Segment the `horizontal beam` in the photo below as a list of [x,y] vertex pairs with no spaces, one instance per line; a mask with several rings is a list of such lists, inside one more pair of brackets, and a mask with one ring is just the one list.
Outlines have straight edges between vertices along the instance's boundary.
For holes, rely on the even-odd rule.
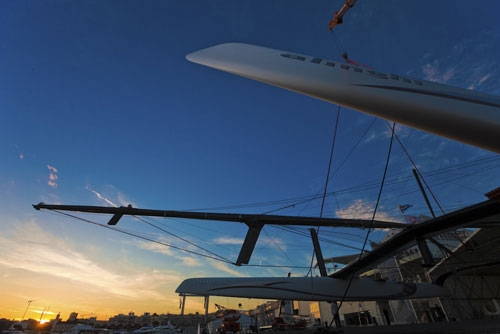
[[358,219],[328,218],[271,215],[253,214],[245,214],[223,213],[201,212],[178,211],[143,209],[128,207],[78,206],[80,205],[51,205],[42,203],[32,206],[37,210],[44,209],[51,210],[118,215],[143,216],[192,219],[199,220],[221,221],[238,222],[247,224],[248,226],[269,224],[274,225],[313,226],[332,227],[373,228],[409,228],[407,224],[375,220],[375,221]]

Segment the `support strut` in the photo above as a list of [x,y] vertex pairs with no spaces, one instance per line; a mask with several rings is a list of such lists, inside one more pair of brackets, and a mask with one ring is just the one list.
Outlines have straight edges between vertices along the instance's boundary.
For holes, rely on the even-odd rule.
[[328,276],[324,260],[320,246],[317,234],[315,229],[311,227],[310,232],[317,260],[317,264],[320,271],[320,276],[324,277]]

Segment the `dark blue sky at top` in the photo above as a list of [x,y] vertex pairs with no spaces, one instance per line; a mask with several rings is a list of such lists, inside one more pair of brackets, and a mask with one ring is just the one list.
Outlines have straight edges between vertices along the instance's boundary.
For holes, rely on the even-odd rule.
[[[85,186],[112,197],[119,192],[138,205],[151,208],[180,209],[204,208],[312,195],[321,190],[325,177],[337,106],[191,63],[184,59],[188,53],[220,43],[231,42],[249,43],[337,60],[342,60],[334,38],[327,28],[328,22],[341,1],[3,1],[0,6],[0,152],[2,159],[0,166],[1,209],[9,216],[39,217],[40,213],[31,212],[30,204],[41,201],[82,204],[103,204]],[[500,73],[496,61],[500,52],[499,2],[483,1],[480,5],[465,1],[360,1],[345,18],[345,23],[334,30],[352,59],[379,69],[476,89],[485,92],[499,94]],[[362,142],[331,181],[329,190],[333,191],[381,179],[388,143],[387,126],[379,119]],[[400,134],[423,172],[496,155],[485,151],[404,127]],[[499,185],[499,176],[494,169],[442,185],[443,179],[429,179],[445,206],[453,208],[483,200],[483,193]],[[342,108],[333,165],[335,169],[374,118]],[[421,199],[414,191],[417,185],[408,181],[388,187],[383,208],[392,215],[397,204],[414,203],[414,214],[427,213]],[[333,216],[337,210],[349,207],[356,200],[374,202],[377,189],[328,198],[326,215]],[[388,175],[411,176],[410,165],[399,147],[395,146]],[[319,215],[319,201],[308,206],[282,210],[283,214]],[[59,169],[58,188],[47,186],[48,164]],[[279,206],[232,210],[261,213]]]

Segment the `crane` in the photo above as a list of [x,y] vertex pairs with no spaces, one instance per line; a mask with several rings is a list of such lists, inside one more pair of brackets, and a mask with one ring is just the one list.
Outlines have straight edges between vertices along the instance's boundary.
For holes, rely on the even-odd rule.
[[22,317],[21,321],[24,320],[25,317],[30,306],[33,301],[36,301],[34,300],[28,300],[27,305],[27,306]]
[[340,10],[334,13],[333,19],[329,22],[329,27],[328,25],[329,30],[332,30],[336,25],[344,23],[343,22],[343,16],[353,7],[357,0],[346,0],[345,4],[344,4]]

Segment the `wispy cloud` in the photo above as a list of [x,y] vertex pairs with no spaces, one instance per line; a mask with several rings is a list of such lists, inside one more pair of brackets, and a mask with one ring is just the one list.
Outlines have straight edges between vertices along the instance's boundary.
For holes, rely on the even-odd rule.
[[118,273],[104,267],[91,259],[86,255],[76,251],[67,243],[47,232],[34,222],[20,224],[14,233],[8,237],[0,236],[0,267],[22,269],[36,273],[48,275],[101,289],[105,292],[130,298],[142,298],[146,296],[153,298],[163,298],[161,294],[156,288],[162,284],[180,282],[181,278],[177,275],[167,271],[143,271],[131,274]]
[[184,266],[191,267],[203,266],[199,259],[193,257],[187,256],[180,256],[182,257],[178,257],[178,259],[182,260]]
[[[263,236],[259,237],[258,245],[261,247],[272,247],[277,249],[286,250],[288,246],[279,238],[275,237]],[[224,245],[235,245],[240,246],[244,243],[244,238],[232,237],[220,237],[211,240],[211,243],[215,244]]]
[[97,198],[102,200],[106,202],[108,204],[114,207],[118,207],[119,206],[107,198],[91,188],[88,185],[84,188],[87,190],[93,193],[97,196]]
[[215,268],[219,270],[230,274],[236,276],[240,277],[244,277],[245,275],[231,268],[227,265],[221,262],[217,262],[213,261],[212,263]]
[[52,172],[54,173],[58,173],[58,170],[54,167],[50,165],[47,165],[48,169]]
[[94,189],[89,186],[91,185],[86,185],[85,189],[95,194],[97,198],[104,201],[108,204],[115,207],[122,206],[127,206],[131,205],[137,208],[137,205],[127,198],[125,194],[117,190],[114,186],[110,185],[105,186],[106,190],[102,192],[98,192]]
[[[364,219],[368,220],[372,219],[375,206],[375,203],[367,201],[361,199],[357,199],[348,206],[340,209],[336,211],[336,215],[341,218],[360,219]],[[400,221],[392,217],[386,212],[385,212],[379,208],[377,211],[375,219],[377,220],[390,221]]]
[[411,71],[408,73],[423,75],[425,79],[441,83],[445,83],[456,86],[471,89],[478,89],[485,92],[495,94],[500,93],[500,69],[497,65],[497,47],[500,43],[500,30],[496,29],[482,31],[471,36],[467,36],[454,45],[445,56],[436,56],[427,52],[422,59],[422,63],[417,71]]
[[243,238],[231,237],[220,237],[218,238],[212,239],[212,241],[211,242],[215,244],[228,245],[239,245],[243,244],[244,239]]
[[[363,141],[364,143],[377,142],[375,141],[385,140],[391,137],[392,133],[391,129],[387,125],[385,121],[378,123],[376,127],[374,127],[367,137]],[[398,137],[402,139],[411,135],[414,130],[406,126],[400,124],[396,124],[395,132],[398,136]],[[389,124],[392,126],[392,123]]]
[[261,236],[258,244],[268,246],[285,251],[287,249],[287,245],[284,243],[282,239],[276,237],[268,236]]
[[[184,266],[189,267],[196,267],[204,265],[199,258],[193,256],[187,255],[187,253],[177,250],[161,244],[149,241],[138,240],[133,242],[133,244],[141,249],[164,255],[170,256],[176,259],[181,261]],[[167,238],[161,236],[157,238],[160,242],[169,243],[172,241]]]
[[48,185],[54,188],[56,188],[58,185],[56,181],[58,180],[58,170],[54,167],[50,165],[46,165],[50,172],[49,175]]
[[474,89],[479,86],[481,86],[489,77],[490,79],[491,73],[489,73],[485,75],[476,82],[475,83],[471,83],[467,88],[470,89]]
[[443,83],[447,83],[451,79],[453,78],[456,72],[456,67],[447,67],[443,68],[438,59],[434,59],[432,62],[424,64],[421,69],[424,74],[424,79],[431,81]]
[[135,207],[136,205],[131,201],[127,198],[126,197],[122,192],[118,191],[117,194],[117,199],[120,204],[120,205],[125,206],[131,205]]
[[170,247],[157,243],[149,241],[137,240],[135,243],[136,246],[144,250],[146,250],[161,254],[172,256],[174,255],[174,253]]
[[[182,265],[188,267],[200,267],[205,265],[209,263],[211,268],[228,273],[232,275],[239,276],[245,276],[237,271],[233,269],[229,266],[221,262],[213,260],[207,260],[210,262],[203,261],[199,258],[195,256],[188,255],[184,252],[161,245],[153,242],[143,241],[135,241],[133,244],[141,249],[165,255],[170,256],[182,262]],[[160,237],[159,241],[160,240],[164,242],[169,242],[168,238]],[[203,270],[202,276],[205,275],[205,270]],[[242,242],[240,239],[240,243]]]

